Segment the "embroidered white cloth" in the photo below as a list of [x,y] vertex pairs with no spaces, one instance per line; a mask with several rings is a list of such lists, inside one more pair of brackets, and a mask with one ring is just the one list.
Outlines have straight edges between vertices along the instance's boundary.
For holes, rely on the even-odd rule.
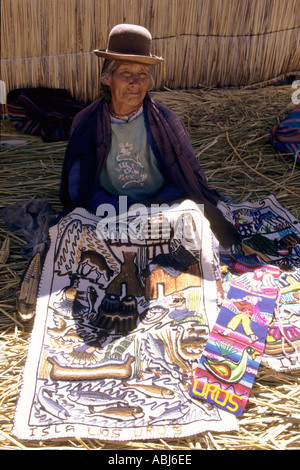
[[80,437],[107,440],[135,440],[165,438],[179,438],[207,431],[228,431],[238,429],[235,417],[211,405],[191,398],[188,393],[192,377],[191,371],[196,365],[218,313],[218,260],[213,247],[214,242],[210,228],[199,207],[191,201],[184,202],[142,220],[133,209],[120,226],[130,228],[123,236],[103,230],[103,221],[83,209],[76,209],[50,229],[51,243],[44,265],[39,290],[35,321],[19,399],[15,415],[13,434],[20,439],[33,440]]

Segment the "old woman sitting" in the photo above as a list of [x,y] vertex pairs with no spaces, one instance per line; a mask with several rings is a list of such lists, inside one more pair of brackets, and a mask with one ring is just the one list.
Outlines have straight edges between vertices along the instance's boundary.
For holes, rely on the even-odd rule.
[[151,35],[148,30],[141,26],[122,24],[114,27],[110,33],[107,50],[94,50],[96,55],[105,59],[102,70],[101,81],[104,96],[88,106],[75,117],[63,165],[60,195],[62,204],[67,211],[77,206],[86,207],[89,211],[96,212],[99,205],[109,203],[118,209],[119,196],[127,196],[128,205],[138,202],[147,203],[171,203],[178,200],[189,199],[204,205],[205,216],[210,222],[212,229],[223,246],[231,245],[239,241],[239,237],[232,225],[225,220],[217,205],[220,195],[208,187],[206,178],[193,150],[186,130],[181,120],[171,111],[151,98],[148,92],[151,85],[151,66],[162,63],[163,59],[151,54]]

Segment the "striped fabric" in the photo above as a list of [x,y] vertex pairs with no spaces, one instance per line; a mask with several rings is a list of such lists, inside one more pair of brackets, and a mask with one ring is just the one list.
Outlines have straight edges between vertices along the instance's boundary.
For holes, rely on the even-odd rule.
[[72,123],[74,117],[85,105],[75,102],[68,92],[62,89],[52,89],[39,87],[37,88],[31,88],[13,90],[8,94],[7,103],[9,117],[12,123],[17,129],[26,134],[41,136],[42,140],[46,142],[50,142],[68,140]]
[[290,112],[287,116],[279,125],[274,127],[271,131],[270,136],[270,142],[281,152],[293,154],[296,161],[300,164],[300,107]]
[[26,134],[32,135],[36,135],[41,136],[41,126],[39,122],[33,120],[28,117],[25,110],[21,104],[17,103],[11,104],[8,105],[9,116],[10,120],[16,129]]

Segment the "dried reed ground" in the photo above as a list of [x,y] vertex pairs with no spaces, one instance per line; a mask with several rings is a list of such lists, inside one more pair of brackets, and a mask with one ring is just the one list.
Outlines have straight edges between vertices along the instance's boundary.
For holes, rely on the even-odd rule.
[[[278,123],[295,105],[291,102],[292,88],[288,85],[261,89],[170,91],[153,93],[154,98],[167,105],[183,118],[189,130],[192,143],[211,185],[238,201],[248,198],[253,199],[274,193],[282,205],[291,211],[296,217],[300,219],[300,172],[291,156],[278,153],[268,142],[269,129]],[[23,368],[25,363],[33,323],[23,325],[16,316],[15,293],[26,262],[20,255],[19,248],[25,243],[22,237],[10,232],[11,252],[7,264],[0,268],[0,449],[56,449],[153,450],[242,449],[289,450],[300,449],[300,371],[277,373],[261,365],[246,411],[239,421],[240,431],[227,433],[206,432],[188,438],[137,442],[111,442],[75,439],[43,442],[20,441],[11,436],[13,417],[21,385]],[[20,148],[10,148],[1,152],[0,169],[0,207],[34,198],[47,198],[55,209],[60,209],[58,194],[61,168],[66,142],[45,144],[38,138],[30,138],[30,143]],[[9,123],[1,121],[2,138],[24,137],[13,130]],[[2,242],[8,232],[1,219],[0,224],[0,241]]]

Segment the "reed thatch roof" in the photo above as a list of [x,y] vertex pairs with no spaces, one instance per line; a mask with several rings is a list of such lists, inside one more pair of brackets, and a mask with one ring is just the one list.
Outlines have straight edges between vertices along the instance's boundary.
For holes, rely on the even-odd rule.
[[164,86],[172,89],[205,86],[240,86],[267,81],[281,75],[286,76],[300,70],[300,27],[299,0],[109,0],[1,0],[1,80],[5,81],[8,92],[15,88],[31,86],[44,86],[67,89],[76,98],[85,102],[95,99],[99,94],[101,60],[91,52],[96,48],[106,48],[109,31],[116,24],[124,22],[144,25],[151,31],[153,38],[153,53],[165,57],[165,77],[162,65],[154,69],[155,89],[159,90]]

